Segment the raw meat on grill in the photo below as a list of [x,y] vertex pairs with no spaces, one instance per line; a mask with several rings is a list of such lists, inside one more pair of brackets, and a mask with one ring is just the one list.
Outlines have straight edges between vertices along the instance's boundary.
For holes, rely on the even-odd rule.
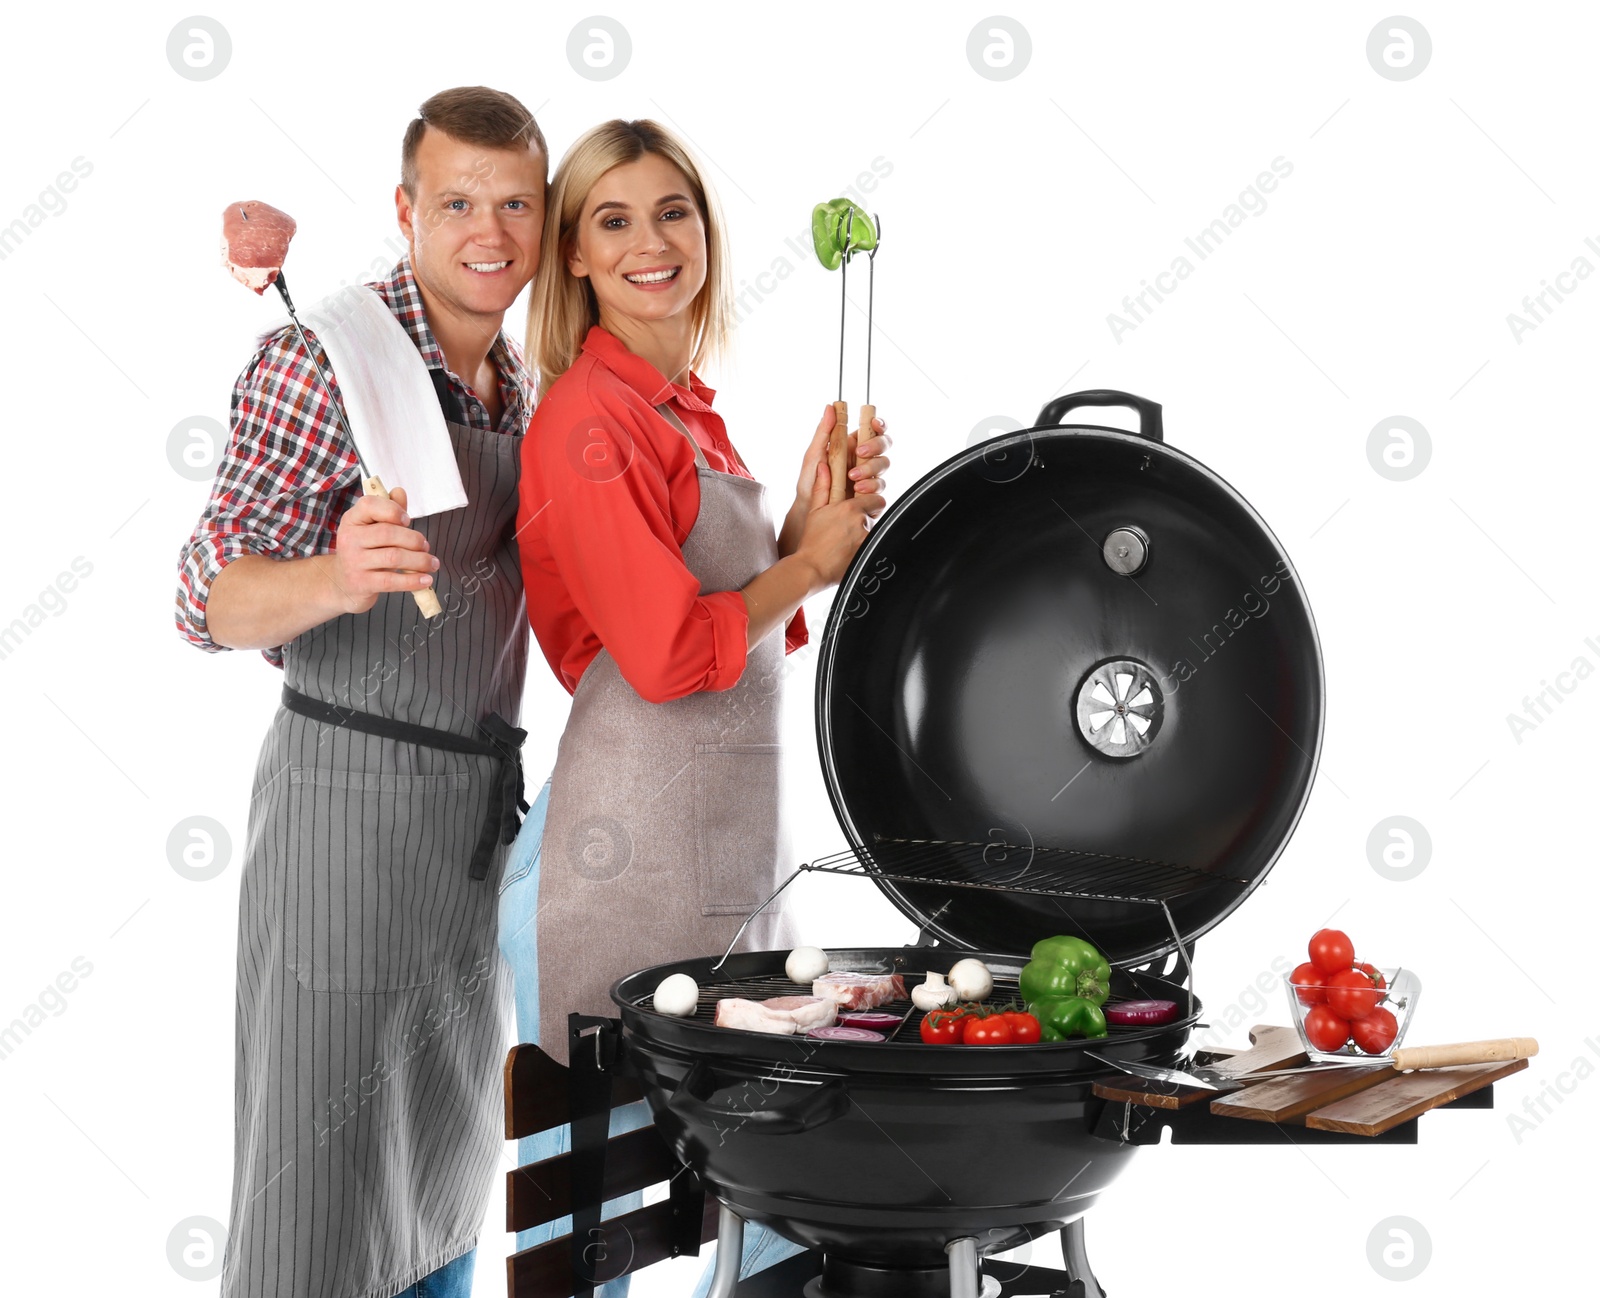
[[830,1026],[836,1022],[837,1006],[831,999],[813,996],[785,996],[758,1002],[740,998],[719,999],[716,1006],[715,1020],[716,1026],[794,1036],[815,1027]]
[[840,1009],[849,1010],[869,1009],[897,1000],[905,999],[907,994],[902,976],[897,974],[886,975],[839,971],[826,974],[812,982],[813,996],[825,997],[836,1002]]
[[277,279],[297,226],[293,217],[259,200],[228,204],[223,213],[222,261],[232,276],[260,295]]

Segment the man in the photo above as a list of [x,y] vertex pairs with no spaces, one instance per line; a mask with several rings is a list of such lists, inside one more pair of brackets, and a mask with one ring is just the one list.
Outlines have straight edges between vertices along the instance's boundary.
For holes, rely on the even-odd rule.
[[[389,500],[361,495],[359,464],[294,330],[273,334],[234,387],[230,442],[201,522],[182,554],[177,616],[180,631],[201,649],[256,648],[284,671],[286,690],[256,767],[241,895],[237,975],[235,1172],[222,1292],[226,1298],[373,1298],[470,1293],[474,1244],[503,1146],[499,1083],[509,991],[496,950],[495,890],[520,801],[519,716],[529,633],[514,539],[520,442],[532,405],[532,384],[501,319],[537,268],[549,160],[533,116],[511,95],[476,86],[435,94],[406,131],[395,209],[409,252],[374,289],[414,344],[388,363],[427,366],[469,504],[412,521],[401,482]],[[445,612],[425,620],[412,592],[435,584]],[[314,335],[315,358],[337,394],[337,379]]]

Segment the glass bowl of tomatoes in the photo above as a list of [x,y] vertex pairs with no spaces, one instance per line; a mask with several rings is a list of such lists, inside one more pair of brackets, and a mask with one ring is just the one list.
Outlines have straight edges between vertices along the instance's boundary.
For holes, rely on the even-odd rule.
[[1294,1023],[1311,1061],[1328,1063],[1387,1058],[1400,1046],[1420,998],[1420,980],[1412,971],[1400,967],[1381,969],[1363,962],[1332,974],[1294,972],[1284,978]]

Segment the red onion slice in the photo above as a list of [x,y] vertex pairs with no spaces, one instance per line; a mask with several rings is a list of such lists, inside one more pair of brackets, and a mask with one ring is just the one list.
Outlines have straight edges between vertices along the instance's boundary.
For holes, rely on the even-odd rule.
[[1178,1017],[1178,1007],[1175,1002],[1164,1000],[1141,1000],[1104,1005],[1103,1010],[1107,1023],[1122,1025],[1154,1025],[1168,1022]]
[[840,1014],[838,1020],[839,1025],[875,1030],[896,1028],[901,1021],[901,1015],[879,1011],[855,1011]]
[[806,1035],[814,1039],[825,1040],[863,1042],[883,1042],[886,1038],[882,1033],[864,1028],[840,1025],[810,1028]]

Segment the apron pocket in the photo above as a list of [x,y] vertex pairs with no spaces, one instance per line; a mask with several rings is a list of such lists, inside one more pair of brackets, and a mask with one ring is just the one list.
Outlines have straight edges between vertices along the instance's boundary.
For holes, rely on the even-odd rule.
[[749,915],[772,891],[778,848],[781,745],[771,744],[699,743],[695,745],[695,806],[701,915]]
[[477,940],[476,893],[468,890],[467,867],[478,829],[469,771],[423,775],[290,766],[288,824],[293,857],[288,863],[290,895],[286,900],[286,959],[301,986],[313,992],[395,992],[432,983]]

